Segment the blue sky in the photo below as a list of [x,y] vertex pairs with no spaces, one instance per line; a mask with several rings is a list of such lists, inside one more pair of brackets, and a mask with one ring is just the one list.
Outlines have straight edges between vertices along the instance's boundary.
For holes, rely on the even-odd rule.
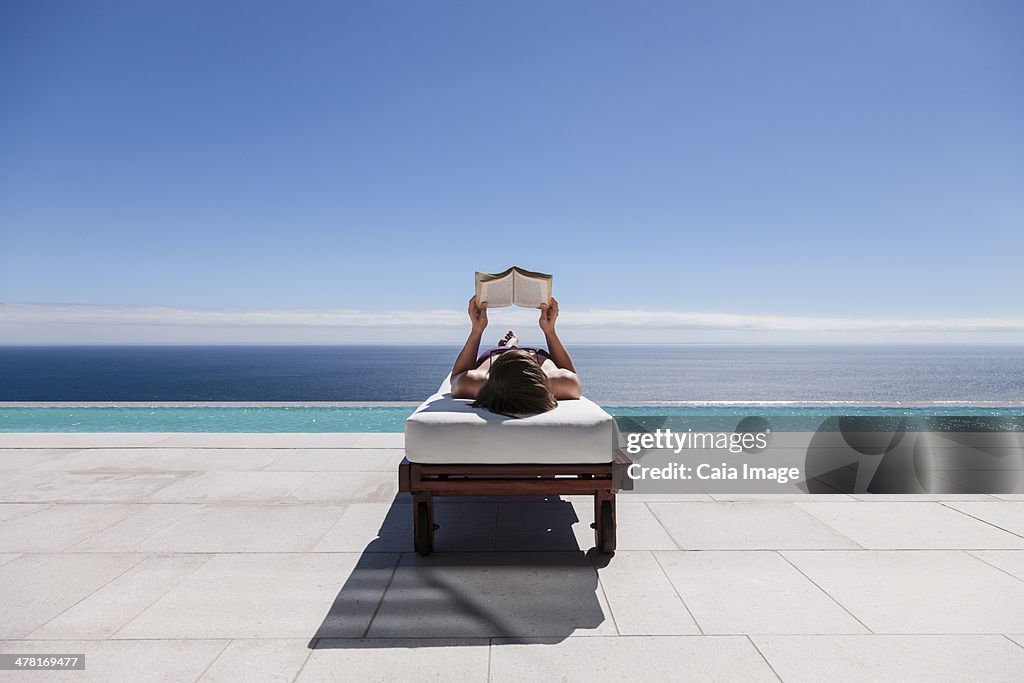
[[[910,323],[914,340],[947,338],[1024,342],[1021,254],[1024,246],[1024,4],[1007,0],[907,2],[379,2],[4,2],[0,18],[0,342],[213,340],[230,328],[242,340],[405,340],[408,323],[424,327],[423,339],[456,340],[475,270],[498,271],[512,264],[555,273],[555,292],[581,340],[740,341],[759,329],[776,341],[799,341],[820,330],[827,339],[869,340],[867,331]],[[345,324],[288,321],[288,311],[348,312]],[[271,322],[250,328],[240,316],[253,311],[278,312]],[[616,321],[623,310],[647,314],[623,333]],[[377,325],[351,323],[361,311],[389,312]],[[524,311],[496,320],[519,324]]]

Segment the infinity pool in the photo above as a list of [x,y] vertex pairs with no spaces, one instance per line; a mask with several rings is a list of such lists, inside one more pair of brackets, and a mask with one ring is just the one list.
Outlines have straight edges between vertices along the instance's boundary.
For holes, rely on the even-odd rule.
[[[0,432],[401,432],[414,406],[405,404],[362,406],[279,406],[67,407],[0,407]],[[879,418],[863,421],[865,431],[893,429],[895,425],[906,431],[1024,431],[1024,407],[972,407],[937,405],[911,407],[846,405],[833,406],[695,405],[604,406],[606,410],[617,418],[620,426],[648,429],[667,426],[700,430],[732,430],[739,425],[758,430],[766,426],[775,431],[815,431],[827,426],[831,419]]]

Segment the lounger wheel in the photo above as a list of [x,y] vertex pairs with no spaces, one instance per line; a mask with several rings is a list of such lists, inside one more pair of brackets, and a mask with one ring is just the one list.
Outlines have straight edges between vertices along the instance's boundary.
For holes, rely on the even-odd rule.
[[434,526],[430,517],[427,502],[419,502],[414,504],[416,505],[416,512],[414,520],[414,549],[419,555],[426,556],[432,552],[432,546]]
[[597,546],[599,551],[606,554],[610,554],[614,552],[615,548],[615,522],[612,501],[601,501],[599,513],[599,520],[596,521],[598,541]]

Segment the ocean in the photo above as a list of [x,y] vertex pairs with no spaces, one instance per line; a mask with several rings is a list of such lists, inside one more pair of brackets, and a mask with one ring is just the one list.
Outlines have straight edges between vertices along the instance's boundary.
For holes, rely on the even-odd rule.
[[[732,345],[626,346],[578,345],[570,348],[587,396],[598,402],[617,403],[708,401],[820,401],[881,403],[942,401],[971,402],[1024,400],[1024,346],[758,346]],[[0,347],[0,401],[420,401],[434,391],[449,370],[459,348],[455,346],[158,346]]]

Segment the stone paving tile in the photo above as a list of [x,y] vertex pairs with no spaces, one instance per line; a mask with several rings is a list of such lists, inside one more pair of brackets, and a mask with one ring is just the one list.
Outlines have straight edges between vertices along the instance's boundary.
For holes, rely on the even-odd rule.
[[355,640],[324,639],[318,642],[296,679],[296,683],[333,682],[340,680],[361,681],[480,681],[488,681],[489,648],[487,639],[456,639],[424,638],[412,640],[373,639]]
[[400,433],[363,433],[358,435],[353,447],[360,448],[404,449],[404,434]]
[[[159,459],[151,466],[173,471],[247,471],[261,469],[271,465],[279,459],[291,453],[293,449],[273,448],[189,448],[182,449],[160,448],[157,454]],[[138,464],[142,467],[150,466],[144,459]]]
[[[140,462],[154,463],[160,456],[162,449],[152,448],[83,448],[62,450],[63,456],[56,458],[49,458],[24,468],[24,472],[86,472],[95,470],[106,471],[122,471],[133,469],[131,465]],[[156,471],[162,471],[159,467]]]
[[179,480],[183,475],[179,473],[133,473],[121,472],[99,473],[70,473],[18,472],[4,475],[0,480],[0,500],[10,503],[15,502],[134,502],[143,501],[159,490]]
[[282,499],[312,477],[312,473],[294,472],[269,472],[247,471],[245,472],[199,472],[183,478],[155,493],[151,498],[153,502],[205,502],[209,501],[262,502],[276,501]]
[[[871,549],[925,549],[1024,548],[1024,538],[1018,537],[938,503],[922,502],[874,502],[862,505],[839,503],[808,502],[796,504],[803,510],[862,546]],[[994,503],[994,505],[1012,505],[1007,503]],[[1024,508],[1019,513],[1024,516]]]
[[674,502],[713,502],[713,498],[708,493],[640,493],[633,491],[627,491],[618,493],[617,500],[622,502],[637,503]]
[[71,546],[68,550],[76,552],[132,552],[138,544],[156,534],[181,519],[202,508],[201,504],[168,504],[139,504],[130,506],[136,511],[129,516]]
[[0,638],[22,638],[88,596],[144,559],[143,555],[111,554],[96,555],[63,553],[42,555],[26,554],[0,566],[0,586],[4,587],[4,598],[0,603]]
[[277,475],[305,475],[307,480],[282,499],[291,502],[381,502],[390,501],[398,494],[398,474],[397,469],[393,472],[328,472],[310,473],[266,472],[260,474]]
[[612,613],[619,635],[687,635],[701,633],[695,622],[656,558],[650,551],[617,551],[612,559],[604,566],[599,566],[599,581]]
[[948,503],[947,506],[1011,533],[1024,540],[1024,502],[999,501],[1001,502],[962,502]]
[[[435,531],[434,552],[469,551],[492,551],[497,547],[500,534],[498,527],[500,517],[501,503],[495,502],[455,503],[435,503],[434,509],[435,521],[439,528]],[[388,528],[392,535],[405,540],[406,548],[411,552],[413,545],[413,539],[411,507],[399,506],[392,508],[397,515],[393,522],[389,519]]]
[[650,503],[649,506],[680,548],[705,550],[766,549],[857,548],[855,543],[791,503]]
[[155,445],[160,448],[287,448],[350,448],[365,435],[364,434],[331,432],[319,433],[200,433],[164,433]]
[[788,683],[831,681],[874,683],[878,681],[1020,681],[1024,665],[1024,650],[998,635],[837,635],[782,636],[752,636],[755,644],[782,679]]
[[1024,550],[987,550],[985,551],[970,551],[969,554],[1000,569],[1013,575],[1024,581]]
[[346,509],[342,505],[305,505],[299,506],[277,505],[205,505],[182,517],[136,544],[135,548],[141,551],[167,553],[286,552],[308,551],[334,526]]
[[490,680],[495,682],[544,681],[579,681],[583,683],[633,681],[676,683],[680,681],[777,681],[775,674],[748,638],[737,636],[622,636],[616,637],[570,638],[559,641],[543,640],[495,640],[491,649]]
[[31,633],[28,637],[36,639],[104,639],[110,636],[207,561],[208,557],[200,555],[182,556],[156,556],[145,559],[98,590]]
[[864,633],[868,630],[811,581],[776,552],[766,551],[661,551],[654,554],[699,626],[705,634],[800,633]]
[[[586,550],[593,546],[593,530],[588,527],[593,518],[593,502],[583,518],[577,516],[576,507],[569,501],[554,497],[546,501],[530,502],[524,499],[506,498],[497,503],[497,515],[495,537],[489,547],[500,551],[573,551]],[[584,527],[584,544],[578,541],[575,529]]]
[[842,493],[834,493],[710,493],[711,498],[717,502],[755,502],[759,503],[774,502],[804,502],[813,501],[836,502],[855,502],[855,497]]
[[[625,551],[634,550],[675,550],[679,548],[646,504],[630,502],[628,498],[620,498],[616,501],[616,525],[617,549]],[[578,546],[584,550],[595,546],[594,529],[590,526],[594,519],[594,498],[574,496],[569,498],[575,510],[579,521],[573,527]]]
[[101,433],[81,432],[69,433],[47,432],[38,432],[20,433],[0,433],[0,449],[28,449],[33,448],[68,449],[118,447],[153,447],[173,435],[169,433],[148,432]]
[[782,551],[784,555],[812,580],[874,632],[891,634],[994,633],[1024,632],[1024,583],[962,551],[944,550],[848,551]]
[[22,470],[59,459],[74,452],[76,449],[23,448],[6,448],[0,450],[0,471],[15,471]]
[[[461,498],[438,498],[435,503],[435,520],[439,527],[435,536],[435,547],[439,552],[500,550],[519,551],[549,550],[560,551],[589,550],[593,545],[593,531],[590,527],[593,505],[592,499],[573,497],[549,499],[485,497]],[[394,500],[392,503],[350,504],[344,515],[316,547],[314,551],[398,551],[407,552],[412,550],[411,508]],[[677,548],[644,505],[619,505],[619,522],[620,548],[649,549]]]
[[403,505],[401,510],[395,510],[393,503],[350,503],[344,505],[344,510],[333,526],[324,534],[313,548],[312,552],[412,552],[411,509]]
[[0,652],[85,654],[85,669],[67,672],[50,672],[49,677],[39,670],[1,678],[5,680],[34,682],[46,680],[72,681],[76,683],[153,682],[169,683],[195,681],[225,648],[226,640],[164,640],[154,641],[76,640],[32,641],[0,641]]
[[[291,683],[311,653],[308,639],[266,639],[232,640],[199,679],[199,683],[236,683],[240,681],[259,681],[263,683]],[[339,670],[335,670],[333,680],[337,680]]]
[[48,507],[50,504],[16,503],[0,503],[0,521],[8,520],[36,513]]
[[293,449],[272,463],[262,468],[265,471],[312,471],[317,472],[384,471],[397,474],[398,467],[404,456],[404,451],[400,449],[374,448],[324,448],[320,449]]
[[357,554],[265,553],[261,554],[217,554],[116,633],[113,638],[139,639],[214,638],[267,638],[358,637],[363,636],[392,573],[397,557],[383,553],[361,556]]
[[59,504],[47,506],[34,506],[36,511],[5,520],[0,528],[0,552],[55,552],[63,550],[129,518],[140,511],[140,506],[123,504]]
[[615,634],[614,625],[600,599],[597,573],[586,554],[578,552],[497,553],[440,553],[426,557],[403,555],[367,636],[373,638],[450,637],[454,638],[511,636],[564,638],[574,634]]
[[851,494],[852,498],[857,501],[874,503],[883,502],[933,502],[956,501],[993,501],[998,500],[994,495],[975,493],[940,493],[928,494],[924,493],[914,494],[880,494]]
[[94,448],[77,450],[68,455],[32,466],[28,471],[180,471],[241,471],[256,470],[269,465],[289,453],[292,449],[224,448]]

